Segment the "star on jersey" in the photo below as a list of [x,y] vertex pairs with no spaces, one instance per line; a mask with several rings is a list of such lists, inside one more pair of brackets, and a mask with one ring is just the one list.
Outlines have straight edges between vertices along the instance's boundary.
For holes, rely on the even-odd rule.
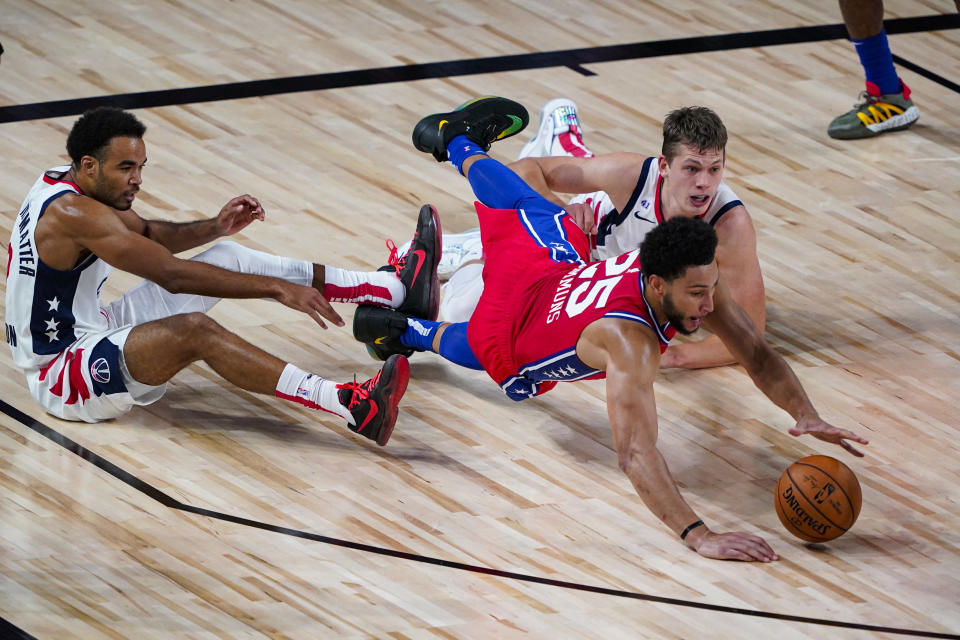
[[568,365],[557,370],[556,369],[545,372],[545,374],[553,378],[565,378],[577,373],[577,370],[573,367]]
[[58,312],[60,302],[55,295],[52,300],[48,300],[46,301],[49,306],[49,311]]
[[54,342],[58,340],[58,328],[59,323],[52,319],[46,321],[46,325],[48,330],[44,334],[49,338],[50,342]]

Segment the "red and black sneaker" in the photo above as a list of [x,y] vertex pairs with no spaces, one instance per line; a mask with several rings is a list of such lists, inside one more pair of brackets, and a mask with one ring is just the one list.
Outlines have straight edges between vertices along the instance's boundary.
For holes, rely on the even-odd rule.
[[406,389],[409,378],[409,363],[405,356],[394,355],[389,357],[379,372],[372,378],[364,382],[345,383],[337,385],[339,402],[350,411],[355,424],[347,426],[350,430],[372,440],[381,446],[386,445],[392,433],[398,414],[398,404]]
[[442,254],[442,231],[440,219],[436,209],[433,205],[425,204],[420,209],[416,230],[409,249],[403,256],[399,256],[396,247],[392,242],[388,242],[391,253],[388,259],[388,268],[393,267],[406,291],[404,302],[396,309],[407,316],[435,321],[439,315],[440,287],[438,273],[438,267]]

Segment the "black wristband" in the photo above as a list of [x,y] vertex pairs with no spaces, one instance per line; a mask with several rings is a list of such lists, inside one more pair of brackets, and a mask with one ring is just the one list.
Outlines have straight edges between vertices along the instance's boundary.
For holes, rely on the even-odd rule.
[[697,520],[691,524],[686,527],[680,535],[680,539],[683,541],[692,530],[705,524],[702,520]]

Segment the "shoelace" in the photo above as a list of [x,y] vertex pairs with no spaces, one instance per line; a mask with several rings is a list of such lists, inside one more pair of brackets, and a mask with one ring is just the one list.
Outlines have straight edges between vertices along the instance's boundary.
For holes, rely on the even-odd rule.
[[857,98],[862,101],[853,105],[854,107],[859,108],[869,104],[873,104],[879,101],[879,96],[874,96],[866,91],[861,91]]
[[[390,252],[387,259],[388,265],[394,267],[398,274],[404,267],[407,254],[399,255],[398,248],[392,239],[387,239],[385,244]],[[416,241],[417,234],[415,233],[410,246],[411,248]]]
[[355,374],[353,382],[344,383],[338,386],[338,388],[346,389],[350,389],[352,394],[346,409],[350,410],[362,401],[369,398],[371,388],[376,386],[382,372],[378,372],[374,377],[364,382],[358,383]]
[[386,246],[390,252],[387,259],[388,265],[394,267],[398,273],[403,267],[405,263],[406,253],[402,256],[399,255],[398,248],[392,239],[386,239]]

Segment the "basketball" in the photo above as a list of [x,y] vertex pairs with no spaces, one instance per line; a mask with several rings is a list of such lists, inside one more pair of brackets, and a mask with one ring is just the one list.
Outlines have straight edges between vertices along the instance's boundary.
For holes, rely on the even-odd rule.
[[784,527],[791,533],[801,539],[810,542],[823,542],[835,539],[852,527],[860,512],[862,497],[859,481],[852,471],[843,463],[829,456],[815,455],[797,460],[785,470],[778,481],[775,499],[776,512]]

